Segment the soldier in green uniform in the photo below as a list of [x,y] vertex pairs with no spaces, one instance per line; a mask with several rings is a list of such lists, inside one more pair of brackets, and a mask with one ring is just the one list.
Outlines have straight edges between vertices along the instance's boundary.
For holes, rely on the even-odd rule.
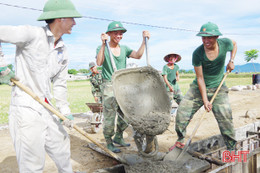
[[[196,111],[202,106],[208,111],[212,110],[217,121],[222,135],[225,143],[229,151],[234,150],[236,142],[235,137],[234,129],[232,119],[232,112],[228,98],[228,89],[224,82],[212,105],[209,101],[213,96],[217,88],[223,79],[225,67],[226,54],[229,50],[230,54],[230,59],[226,67],[226,70],[231,72],[234,68],[234,59],[236,54],[237,48],[236,42],[230,39],[226,38],[218,38],[222,35],[219,30],[217,25],[213,23],[209,22],[201,26],[200,32],[196,35],[202,37],[203,44],[201,45],[193,52],[192,61],[196,74],[196,78],[190,86],[190,88],[181,102],[179,106],[176,118],[176,124],[175,129],[178,136],[178,140],[174,145],[181,148],[185,145],[183,143],[186,132],[186,128]],[[173,149],[174,146],[169,149]]]
[[91,72],[90,79],[91,87],[91,91],[94,97],[95,101],[95,102],[100,103],[102,103],[101,85],[102,83],[102,76],[97,69],[97,67],[95,63],[96,62],[90,62],[89,64],[89,68]]
[[[137,52],[124,45],[120,45],[119,43],[123,36],[123,34],[127,31],[120,22],[114,21],[109,24],[106,33],[102,33],[101,36],[102,45],[97,48],[97,57],[96,61],[98,66],[102,66],[102,76],[103,80],[102,89],[103,111],[104,119],[104,124],[103,133],[107,143],[107,148],[112,151],[116,153],[121,152],[121,150],[115,147],[113,143],[119,144],[121,146],[126,147],[131,145],[127,143],[126,144],[123,138],[123,132],[127,127],[128,125],[123,118],[124,116],[118,105],[113,92],[111,80],[111,77],[114,71],[113,70],[111,62],[109,57],[109,53],[105,45],[105,41],[108,40],[108,35],[110,38],[109,45],[117,68],[118,70],[126,68],[126,59],[130,57],[135,59],[139,59],[142,57],[145,47],[145,37],[150,37],[149,31],[143,31],[143,40],[141,45]],[[118,113],[116,133],[114,132],[115,122],[115,118],[117,113]],[[114,137],[112,141],[113,135]]]
[[172,53],[165,56],[164,59],[167,63],[163,68],[162,74],[163,76],[164,82],[165,82],[168,93],[171,100],[175,100],[176,103],[179,104],[182,98],[183,97],[177,81],[179,81],[179,67],[176,63],[180,61],[181,60],[181,56],[177,54],[173,53]]

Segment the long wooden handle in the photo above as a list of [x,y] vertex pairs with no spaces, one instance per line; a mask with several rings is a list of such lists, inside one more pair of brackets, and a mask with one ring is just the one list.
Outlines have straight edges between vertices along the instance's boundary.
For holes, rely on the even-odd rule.
[[[201,124],[203,119],[205,118],[203,117],[207,114],[207,110],[205,110],[199,121],[193,131],[190,137],[186,143],[182,151],[176,159],[177,160],[178,158],[182,158],[181,157],[187,150],[192,140],[192,139],[195,135],[198,129]],[[227,71],[224,76],[222,80],[214,94],[210,101],[211,105],[212,104],[218,93],[224,82],[226,78],[229,73],[229,71]]]
[[[67,118],[54,108],[50,105],[44,101],[42,100],[33,92],[27,87],[18,81],[13,79],[11,79],[12,82],[28,94],[34,99],[37,101],[46,108],[53,113],[58,117],[63,120],[66,120]],[[107,153],[113,158],[121,162],[122,163],[127,164],[126,161],[111,151],[103,146],[104,145],[99,144],[96,140],[91,137],[79,127],[77,125],[73,125],[73,128],[76,130],[92,142],[102,149]]]

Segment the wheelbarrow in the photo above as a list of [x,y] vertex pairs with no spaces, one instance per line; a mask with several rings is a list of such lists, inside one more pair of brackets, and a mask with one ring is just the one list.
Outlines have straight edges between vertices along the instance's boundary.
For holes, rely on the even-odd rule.
[[102,111],[103,113],[103,108],[101,103],[86,103],[86,104],[90,109],[93,114],[91,118],[91,123],[90,121],[91,129],[92,133],[97,133],[100,129],[100,125],[101,125],[103,120],[103,116]]
[[86,103],[86,104],[90,109],[93,113],[99,113],[103,112],[103,108],[101,103]]
[[[147,38],[145,38],[146,56],[147,66],[143,67],[132,68],[119,70],[117,71],[108,43],[106,42],[114,72],[112,76],[112,84],[115,97],[122,111],[125,115],[131,125],[138,135],[135,135],[135,141],[137,145],[138,150],[142,155],[147,156],[142,149],[140,140],[142,141],[144,135],[146,135],[146,142],[154,142],[153,138],[157,135],[161,134],[166,131],[170,123],[170,117],[171,103],[169,97],[167,93],[166,87],[162,77],[157,70],[149,65],[149,60],[147,44]],[[154,155],[158,152],[158,147],[155,147],[156,151],[149,153],[150,154]],[[158,145],[157,140],[155,140],[155,145]]]

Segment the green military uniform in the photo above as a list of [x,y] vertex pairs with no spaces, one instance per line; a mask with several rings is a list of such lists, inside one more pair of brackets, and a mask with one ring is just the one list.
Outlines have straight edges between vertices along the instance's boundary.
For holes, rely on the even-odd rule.
[[93,95],[93,96],[98,98],[98,103],[102,103],[102,96],[101,89],[102,79],[102,75],[99,73],[95,73],[97,74],[92,73],[90,76],[91,90],[91,91]]
[[176,80],[176,74],[179,69],[179,66],[176,64],[174,64],[174,68],[172,69],[170,69],[166,64],[163,68],[162,75],[167,75],[167,80],[168,80],[170,84],[173,88],[174,91],[172,92],[170,92],[169,88],[166,84],[166,88],[168,92],[170,99],[172,100],[174,99],[178,105],[180,103],[183,97],[180,89],[178,84]]
[[[208,99],[211,99],[224,76],[224,70],[226,55],[227,52],[233,50],[233,45],[230,39],[225,38],[223,39],[217,39],[217,43],[219,47],[219,54],[217,58],[212,61],[207,58],[203,45],[199,46],[193,53],[193,57],[192,60],[193,66],[202,66],[204,79],[205,80],[206,88]],[[219,91],[214,101],[212,110],[217,121],[222,135],[228,150],[234,150],[236,142],[234,129],[232,121],[232,111],[229,103],[228,96],[228,89],[224,84]],[[175,128],[178,135],[178,141],[183,143],[186,132],[186,128],[195,113],[203,104],[202,98],[199,89],[197,82],[197,78],[196,77],[191,85],[189,90],[186,94],[179,106],[176,118],[176,126]]]
[[[103,111],[104,119],[104,124],[103,133],[106,140],[107,144],[111,144],[112,142],[112,137],[115,133],[114,131],[115,121],[116,114],[119,113],[120,117],[118,117],[117,122],[117,126],[116,133],[115,137],[122,139],[123,133],[123,131],[127,128],[128,124],[122,120],[124,116],[122,112],[119,107],[115,97],[114,96],[111,80],[112,74],[114,73],[107,48],[105,48],[104,57],[105,55],[104,63],[103,61],[102,68],[102,76],[103,80],[102,89]],[[119,45],[121,50],[120,52],[120,56],[113,56],[117,69],[125,69],[126,67],[126,57],[129,57],[133,50],[128,47],[123,45]],[[97,55],[100,50],[101,45],[97,49]]]

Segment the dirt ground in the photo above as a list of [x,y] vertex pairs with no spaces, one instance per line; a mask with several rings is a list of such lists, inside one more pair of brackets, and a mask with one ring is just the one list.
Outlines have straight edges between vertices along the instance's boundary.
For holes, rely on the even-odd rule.
[[[73,129],[72,130],[66,129],[70,135],[71,143],[71,160],[74,171],[88,172],[92,172],[98,169],[110,167],[119,163],[115,160],[94,151],[86,146],[90,141]],[[260,93],[260,89],[255,90],[230,91],[229,97],[233,113],[233,120],[235,128],[240,127],[253,122],[258,121],[257,117],[260,117],[260,108],[259,103]],[[15,155],[8,128],[4,128],[0,126],[0,139],[1,143],[0,152],[0,172],[10,173],[14,173],[18,172],[18,168]],[[205,117],[202,124],[199,128],[193,140],[194,141],[206,138],[220,133],[218,126],[213,114],[209,113]],[[158,135],[159,151],[163,152],[167,152],[169,147],[173,145],[177,136],[174,130],[174,117],[173,115],[171,123],[167,131],[165,131],[162,135]],[[133,132],[131,127],[129,127],[124,134],[126,141],[131,143],[131,146],[127,148],[122,148],[123,153],[136,153],[137,149],[133,137]],[[46,161],[44,171],[46,173],[53,173],[57,172],[54,162],[46,155]],[[194,117],[187,130],[187,139],[189,138],[195,126],[198,119],[202,114],[204,110],[200,110]],[[87,121],[85,116],[75,115],[75,120],[78,126],[84,129],[87,125]],[[101,128],[97,133],[93,134],[89,133],[89,135],[101,144],[105,145]],[[245,116],[248,111],[249,117]]]

